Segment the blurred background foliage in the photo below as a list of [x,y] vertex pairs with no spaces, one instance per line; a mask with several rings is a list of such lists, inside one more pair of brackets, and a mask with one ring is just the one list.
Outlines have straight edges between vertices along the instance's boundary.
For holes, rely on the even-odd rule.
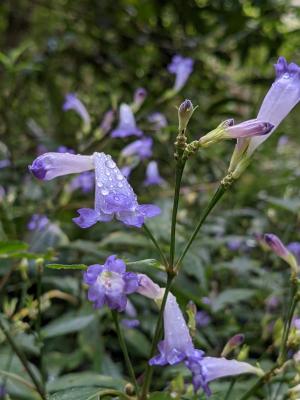
[[[141,185],[146,165],[141,164],[133,173],[131,182],[142,202],[155,202],[163,208],[162,216],[148,223],[167,252],[174,172],[173,145],[177,128],[177,106],[187,97],[199,106],[192,119],[189,131],[191,138],[197,138],[231,116],[237,121],[253,118],[274,77],[272,65],[281,54],[291,61],[300,62],[300,2],[281,0],[115,0],[51,0],[45,1],[11,0],[0,3],[0,161],[9,159],[10,165],[0,169],[0,240],[0,294],[1,308],[20,344],[42,374],[38,363],[40,348],[36,338],[36,310],[37,254],[47,260],[65,263],[102,263],[107,255],[113,253],[132,261],[157,257],[156,253],[140,231],[126,228],[118,223],[100,224],[86,231],[80,230],[71,221],[77,209],[93,204],[93,195],[66,191],[68,177],[43,184],[30,177],[27,167],[37,155],[38,144],[54,152],[61,144],[80,152],[106,151],[118,161],[120,149],[132,139],[97,138],[94,133],[108,109],[117,110],[120,101],[130,103],[135,89],[145,87],[149,95],[136,116],[139,127],[154,138],[154,157],[167,184],[163,187],[147,189]],[[185,261],[184,272],[176,281],[174,289],[183,308],[191,298],[200,309],[206,310],[211,318],[210,324],[197,330],[196,343],[210,354],[219,354],[229,337],[238,332],[246,333],[246,345],[240,358],[261,359],[263,367],[273,361],[288,287],[288,272],[284,265],[263,250],[254,236],[270,230],[277,234],[287,243],[299,240],[299,179],[299,109],[295,109],[255,156],[255,160],[210,218]],[[115,334],[107,310],[95,313],[86,301],[81,282],[81,273],[45,270],[42,281],[44,350],[47,358],[46,373],[50,392],[55,392],[75,385],[71,377],[57,378],[64,374],[75,373],[82,391],[91,386],[106,386],[92,372],[121,378],[123,372]],[[201,210],[226,172],[233,146],[232,142],[220,144],[200,153],[188,163],[183,182],[178,231],[178,249],[183,244]],[[139,328],[126,330],[126,334],[138,373],[142,372],[149,350],[149,341],[157,314],[155,307],[137,296],[132,296],[141,324]],[[181,92],[168,102],[160,103],[156,100],[173,84],[174,77],[166,69],[174,53],[189,57],[195,61],[193,73]],[[80,133],[80,120],[74,112],[62,112],[63,97],[69,92],[76,92],[91,114],[93,129],[85,136]],[[0,369],[19,373],[21,367],[0,335]],[[28,232],[27,225],[32,213],[47,214],[51,222],[44,232]],[[164,112],[169,124],[160,132],[152,132],[146,117],[153,111]],[[130,268],[145,271],[160,283],[164,283],[164,273],[141,263]],[[33,399],[21,386],[9,380],[8,387],[14,398]],[[271,315],[265,308],[265,300],[272,295],[279,297],[279,304]],[[158,370],[157,388],[162,388],[167,374],[174,377],[177,370]],[[228,386],[228,380],[212,385],[221,400]],[[285,398],[288,386],[285,382],[271,386],[271,393],[276,391]],[[236,397],[245,384],[235,385]],[[180,391],[178,378],[171,388]]]

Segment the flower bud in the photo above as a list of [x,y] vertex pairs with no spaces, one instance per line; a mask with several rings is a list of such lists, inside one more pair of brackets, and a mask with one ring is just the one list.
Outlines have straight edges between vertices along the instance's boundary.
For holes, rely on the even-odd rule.
[[196,320],[197,308],[195,304],[191,301],[187,304],[186,310],[188,317],[188,326],[190,333],[192,337],[195,335],[196,331]]
[[288,263],[294,272],[297,273],[298,269],[298,264],[296,259],[294,256],[287,248],[277,236],[273,234],[264,234],[264,239],[266,243],[274,253]]
[[226,357],[232,351],[236,348],[243,344],[245,337],[243,334],[236,334],[227,342],[221,354],[222,357]]
[[185,130],[186,129],[190,119],[195,109],[193,106],[192,102],[188,99],[187,99],[179,106],[178,110],[179,128],[179,130],[180,132]]

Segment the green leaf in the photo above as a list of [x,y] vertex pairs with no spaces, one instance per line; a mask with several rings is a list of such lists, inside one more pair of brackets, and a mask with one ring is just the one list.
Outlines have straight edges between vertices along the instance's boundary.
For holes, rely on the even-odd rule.
[[255,289],[230,289],[223,291],[213,302],[212,307],[214,311],[219,311],[229,305],[233,305],[238,302],[247,300],[252,297],[255,293]]
[[0,257],[4,256],[5,257],[21,251],[26,251],[28,248],[28,244],[20,241],[8,241],[10,242],[5,241],[1,241],[0,244]]
[[137,330],[129,329],[124,332],[127,343],[128,343],[129,347],[131,347],[134,354],[139,355],[143,357],[148,357],[150,352],[150,343],[145,335],[141,332]]
[[63,269],[80,270],[86,270],[88,267],[84,264],[69,264],[71,265],[63,264],[47,264],[46,267],[52,269]]
[[49,400],[90,400],[99,398],[99,391],[101,395],[101,391],[98,389],[100,388],[93,387],[79,387],[77,388],[72,388],[65,390],[60,391],[49,396]]
[[157,260],[155,259],[143,259],[145,260],[141,260],[130,262],[126,262],[126,265],[129,267],[133,267],[133,269],[136,269],[145,267],[154,268],[162,270],[165,270],[164,266]]
[[95,316],[93,313],[92,315],[74,316],[63,316],[55,321],[51,322],[45,327],[42,330],[42,334],[44,338],[49,338],[67,334],[77,332],[89,325],[93,320]]

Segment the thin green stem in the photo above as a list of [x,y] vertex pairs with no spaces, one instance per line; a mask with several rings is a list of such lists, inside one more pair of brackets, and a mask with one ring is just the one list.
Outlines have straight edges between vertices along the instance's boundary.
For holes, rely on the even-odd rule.
[[118,312],[112,310],[112,315],[115,325],[118,337],[119,342],[122,350],[125,361],[130,377],[135,388],[136,394],[138,394],[139,390],[133,367],[129,356],[127,347],[123,333],[123,332],[120,326],[119,320],[119,316]]
[[225,193],[227,189],[223,184],[220,184],[217,190],[207,206],[203,212],[197,225],[188,241],[183,250],[177,262],[176,261],[176,266],[177,270],[179,269],[182,262],[185,256],[197,235],[201,227],[212,210]]
[[184,169],[186,161],[179,160],[177,162],[175,174],[175,185],[174,196],[173,205],[172,216],[171,229],[170,252],[170,257],[169,255],[170,263],[170,268],[174,269],[173,268],[174,260],[175,256],[175,252],[176,230],[176,225],[178,208],[180,192],[181,182]]
[[42,281],[43,265],[42,261],[37,263],[37,295],[38,309],[38,313],[36,323],[36,329],[38,340],[40,354],[39,355],[39,366],[40,368],[43,385],[45,386],[46,379],[46,375],[44,365],[44,345],[43,338],[41,332],[42,314],[41,307],[42,285]]
[[[161,327],[163,318],[163,314],[165,307],[168,295],[170,291],[171,285],[175,275],[168,274],[167,282],[161,306],[159,313],[157,322],[153,339],[150,354],[149,359],[153,357],[156,351],[158,342],[161,334]],[[146,400],[148,392],[151,382],[153,371],[153,367],[148,364],[147,365],[142,390],[140,398],[142,400]]]
[[44,388],[34,374],[30,367],[29,363],[24,354],[19,347],[18,347],[10,333],[5,326],[0,317],[0,328],[3,332],[7,340],[14,351],[30,377],[37,391],[40,395],[43,400],[46,400],[46,396]]
[[235,384],[236,380],[234,379],[232,379],[227,391],[225,396],[224,399],[225,400],[229,400],[230,396],[231,393]]
[[147,236],[152,242],[157,250],[160,256],[162,261],[166,268],[168,267],[168,261],[162,250],[159,245],[157,241],[153,235],[151,231],[145,223],[143,226],[143,228]]

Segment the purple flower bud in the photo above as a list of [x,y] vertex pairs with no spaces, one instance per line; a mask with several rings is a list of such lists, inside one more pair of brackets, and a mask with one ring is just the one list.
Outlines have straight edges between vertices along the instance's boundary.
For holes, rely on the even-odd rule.
[[242,244],[242,240],[240,239],[232,239],[228,241],[227,245],[228,249],[232,251],[236,251],[240,249]]
[[150,161],[148,165],[146,171],[146,179],[145,179],[143,184],[146,186],[157,185],[163,185],[165,181],[163,179],[160,175],[158,170],[158,166],[156,161]]
[[154,125],[154,129],[157,130],[159,130],[167,126],[167,122],[166,118],[162,113],[156,112],[149,115],[148,120],[150,123]]
[[152,156],[152,150],[153,142],[152,138],[148,137],[142,137],[144,138],[135,141],[124,147],[121,153],[122,156],[125,157],[137,156],[142,160],[148,158]]
[[130,300],[127,301],[125,312],[127,316],[128,315],[130,318],[134,318],[138,315],[137,314],[136,310],[134,306]]
[[247,152],[247,156],[251,156],[257,147],[267,139],[282,121],[296,105],[300,99],[300,67],[294,63],[288,64],[284,57],[279,57],[278,61],[275,66],[276,79],[264,99],[256,119],[267,121],[273,125],[273,129],[266,135],[262,137],[255,137],[251,139]]
[[49,224],[49,220],[45,215],[37,214],[33,214],[30,220],[27,225],[27,228],[31,231],[41,231]]
[[90,124],[90,118],[89,114],[87,110],[83,104],[77,97],[74,93],[70,93],[66,95],[64,104],[63,105],[63,109],[64,111],[73,110],[81,117],[85,125],[89,126]]
[[274,127],[271,123],[256,119],[252,119],[241,123],[236,125],[230,126],[226,129],[226,133],[228,138],[242,138],[256,136],[260,136],[268,134],[273,128]]
[[175,92],[176,92],[180,91],[185,84],[189,77],[192,72],[193,68],[194,61],[190,58],[185,58],[180,55],[175,55],[172,60],[172,61],[168,66],[168,71],[171,73],[176,75],[175,83],[173,88]]
[[160,299],[163,295],[162,289],[147,276],[148,275],[142,274],[138,274],[139,285],[137,291],[140,294],[153,300],[155,300]]
[[211,393],[207,383],[221,377],[238,375],[244,373],[262,373],[259,369],[254,367],[247,363],[234,360],[228,360],[224,358],[206,357],[203,351],[195,349],[188,328],[174,296],[169,293],[164,312],[164,339],[158,345],[159,354],[149,360],[149,365],[174,365],[183,362],[192,373],[193,384],[195,392],[202,388],[207,395]]
[[194,108],[192,102],[188,99],[187,99],[179,106],[178,110],[179,128],[180,131],[185,130],[192,115],[194,111]]
[[300,318],[298,317],[294,317],[292,321],[292,325],[295,329],[300,331]]
[[89,285],[88,296],[89,301],[93,302],[95,308],[101,308],[105,305],[114,310],[121,311],[125,310],[127,302],[127,295],[135,292],[138,287],[138,279],[136,274],[131,272],[126,272],[126,266],[123,260],[119,259],[114,255],[108,257],[103,266],[98,264],[89,266],[87,270],[84,274],[84,282]]
[[50,180],[56,177],[73,173],[78,173],[86,171],[94,168],[93,162],[93,158],[89,156],[76,155],[67,153],[57,153],[51,152],[43,154],[36,159],[29,168],[35,177],[42,180]]
[[264,237],[264,239],[267,244],[274,253],[280,257],[284,259],[286,259],[289,255],[290,253],[281,241],[276,235],[272,234],[265,234]]
[[243,344],[245,337],[243,334],[237,334],[235,335],[229,339],[229,340],[226,344],[221,354],[221,356],[225,357],[229,354],[236,348]]
[[123,103],[120,107],[119,123],[116,129],[112,131],[111,136],[111,137],[115,138],[118,137],[122,137],[122,138],[133,135],[136,136],[142,136],[142,133],[143,134],[141,130],[137,128],[134,116],[131,107],[128,105]]
[[134,102],[133,107],[134,105],[135,110],[139,109],[145,100],[147,96],[147,92],[146,89],[142,88],[137,88],[134,94]]

